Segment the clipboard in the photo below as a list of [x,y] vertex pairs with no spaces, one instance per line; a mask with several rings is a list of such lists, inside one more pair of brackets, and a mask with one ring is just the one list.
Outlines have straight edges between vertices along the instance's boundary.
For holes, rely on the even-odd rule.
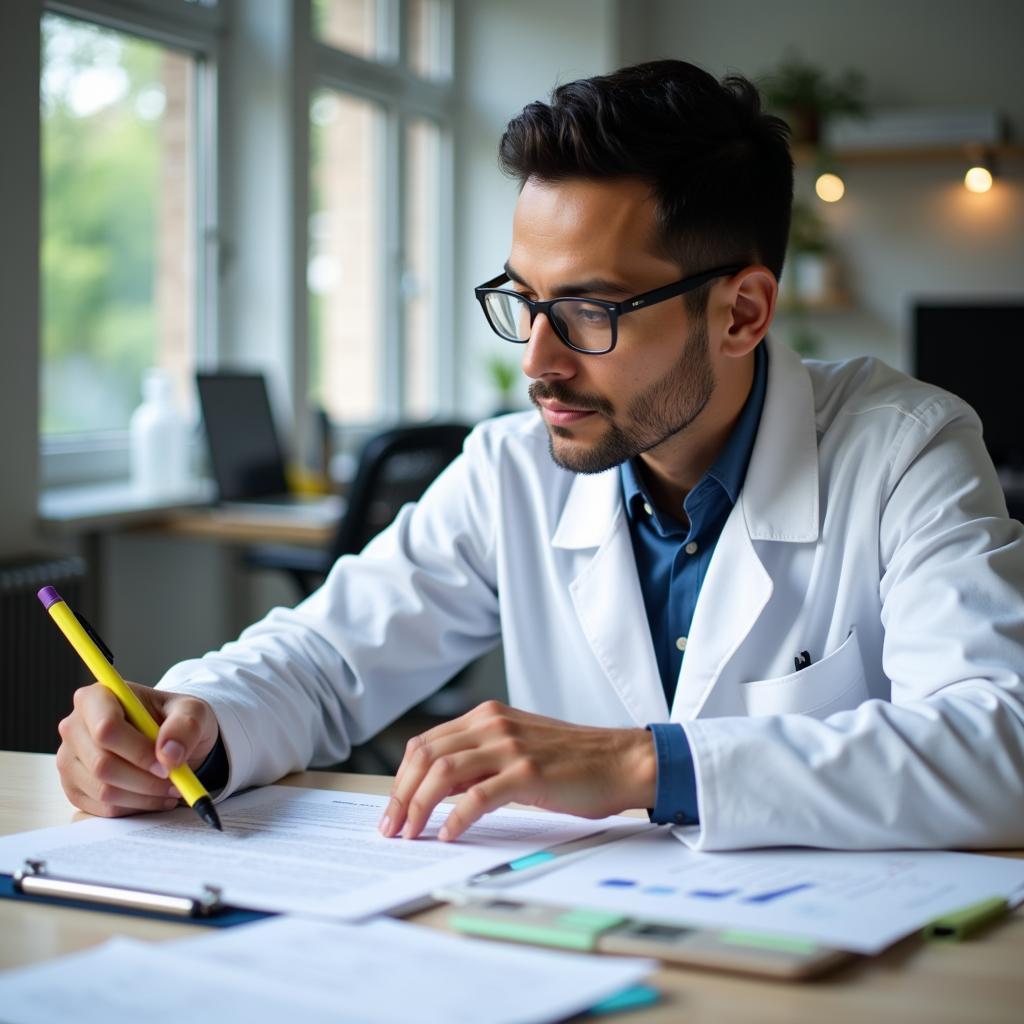
[[213,927],[230,927],[272,917],[276,914],[231,906],[222,902],[220,889],[206,885],[202,894],[196,897],[109,885],[50,875],[43,860],[27,860],[21,870],[12,875],[0,874],[0,898],[78,909],[97,910],[153,919]]

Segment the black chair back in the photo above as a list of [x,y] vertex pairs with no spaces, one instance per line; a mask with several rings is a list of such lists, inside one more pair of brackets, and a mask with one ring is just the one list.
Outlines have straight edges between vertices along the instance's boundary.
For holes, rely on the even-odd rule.
[[376,435],[367,442],[360,456],[356,475],[349,490],[346,510],[341,520],[331,551],[331,563],[343,555],[358,553],[374,537],[391,523],[403,505],[418,500],[437,476],[460,453],[471,428],[463,424],[448,422],[399,426]]

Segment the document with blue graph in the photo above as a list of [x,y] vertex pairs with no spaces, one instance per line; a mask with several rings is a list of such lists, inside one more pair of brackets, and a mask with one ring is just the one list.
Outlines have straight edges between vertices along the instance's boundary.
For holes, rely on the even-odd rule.
[[506,897],[525,902],[614,910],[634,918],[715,929],[735,929],[813,940],[834,948],[872,955],[942,915],[991,897],[1004,897],[1012,906],[1024,899],[1024,860],[940,851],[847,852],[789,848],[713,853],[691,851],[671,836],[668,830],[659,828],[571,859],[563,868],[534,876],[503,890]]

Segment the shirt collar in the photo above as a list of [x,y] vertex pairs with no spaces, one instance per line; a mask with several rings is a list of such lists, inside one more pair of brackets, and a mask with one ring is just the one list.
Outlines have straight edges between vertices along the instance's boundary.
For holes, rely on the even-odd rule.
[[[731,503],[735,504],[743,484],[760,422],[767,386],[767,345],[762,341],[756,348],[753,380],[750,392],[734,428],[714,463],[690,493],[695,494],[709,478],[715,480],[725,492]],[[620,465],[621,482],[627,513],[631,520],[637,517],[644,503],[652,505],[632,459]]]

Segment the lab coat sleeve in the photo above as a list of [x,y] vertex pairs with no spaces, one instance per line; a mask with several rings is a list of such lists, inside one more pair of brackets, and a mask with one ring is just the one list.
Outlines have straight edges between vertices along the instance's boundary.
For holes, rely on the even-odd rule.
[[948,395],[931,401],[908,417],[889,453],[888,471],[879,494],[879,591],[884,640],[881,669],[891,681],[892,702],[875,699],[822,720],[797,715],[699,720],[685,724],[697,768],[700,826],[676,831],[687,844],[706,851],[781,844],[842,848],[995,848],[1024,846],[1024,542],[1021,524],[1007,517],[1004,500],[974,413]]
[[486,444],[476,432],[467,441],[465,452],[435,481],[418,504],[405,506],[394,522],[359,555],[340,558],[322,587],[294,609],[277,608],[218,651],[174,666],[158,683],[159,688],[198,695],[214,706],[230,763],[229,779],[220,799],[243,787],[273,782],[289,772],[343,761],[353,745],[364,741],[438,688],[468,662],[498,644],[499,629],[494,562],[496,517]]

